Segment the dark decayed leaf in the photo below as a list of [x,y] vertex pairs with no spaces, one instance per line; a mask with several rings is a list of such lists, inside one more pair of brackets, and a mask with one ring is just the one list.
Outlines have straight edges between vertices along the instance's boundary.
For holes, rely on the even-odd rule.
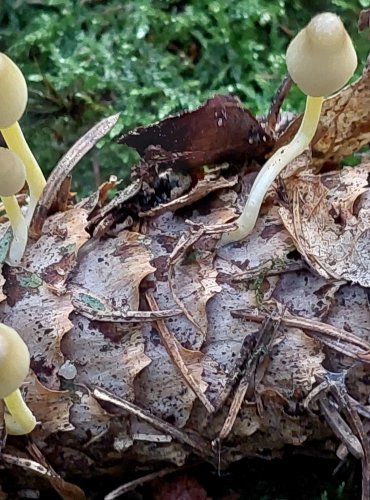
[[169,117],[148,127],[140,127],[120,137],[118,142],[135,148],[144,159],[149,162],[154,162],[164,167],[195,168],[205,165],[226,162],[243,162],[249,158],[263,158],[272,147],[272,138],[248,110],[242,107],[240,102],[236,97],[229,95],[216,95],[196,110]]
[[370,27],[370,9],[365,9],[360,12],[358,23],[358,27],[359,31],[363,31],[368,28]]

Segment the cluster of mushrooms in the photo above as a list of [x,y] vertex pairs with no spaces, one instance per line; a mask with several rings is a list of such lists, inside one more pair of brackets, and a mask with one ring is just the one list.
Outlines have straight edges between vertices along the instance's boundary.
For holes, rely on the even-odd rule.
[[[28,227],[37,203],[45,186],[45,178],[24,137],[18,122],[25,111],[28,95],[26,82],[22,73],[16,64],[4,54],[0,53],[0,131],[9,149],[0,147],[0,195],[11,225],[13,233],[13,239],[9,250],[8,261],[12,264],[19,264],[27,243]],[[26,181],[28,185],[30,200],[26,217],[24,217],[15,196],[22,188]]]
[[[26,107],[28,96],[27,87],[23,74],[14,62],[4,54],[0,53],[0,131],[8,147],[0,149],[0,196],[11,226],[13,235],[7,258],[8,264],[15,265],[20,264],[28,239],[28,229],[32,216],[45,185],[45,179],[41,170],[27,144],[18,122],[22,116]],[[36,419],[25,403],[19,389],[27,375],[29,371],[30,359],[28,348],[18,333],[12,328],[0,323],[0,399],[4,400],[6,410],[4,416],[7,434],[23,435],[31,432],[36,424]],[[30,199],[26,216],[24,216],[15,196],[23,187],[26,181],[28,186]]]
[[[307,96],[306,108],[300,128],[290,143],[276,151],[263,167],[257,176],[244,210],[236,222],[238,229],[223,233],[219,244],[223,245],[243,239],[251,232],[256,222],[261,205],[268,189],[285,166],[303,152],[309,145],[317,129],[324,97],[334,93],[347,83],[356,69],[357,59],[351,40],[338,16],[330,13],[322,13],[313,18],[307,26],[297,34],[288,47],[286,57],[288,70],[293,80]],[[44,177],[24,138],[18,123],[25,109],[27,101],[27,86],[21,71],[6,55],[0,53],[0,129],[8,148],[0,148],[0,194],[13,231],[13,238],[7,259],[10,264],[19,265],[27,243],[28,226],[45,184]],[[0,398],[5,401],[6,410],[4,418],[8,434],[26,434],[32,431],[36,424],[36,419],[23,400],[19,389],[29,370],[30,358],[27,346],[15,330],[0,323]],[[28,186],[30,197],[27,214],[23,216],[15,195],[21,190],[26,181]]]

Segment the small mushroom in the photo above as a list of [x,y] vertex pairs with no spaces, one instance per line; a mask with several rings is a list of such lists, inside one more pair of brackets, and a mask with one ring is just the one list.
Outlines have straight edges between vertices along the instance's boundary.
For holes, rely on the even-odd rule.
[[25,168],[23,163],[19,157],[12,151],[8,149],[0,147],[0,195],[13,232],[13,239],[10,247],[8,259],[10,264],[18,264],[22,257],[27,243],[28,231],[27,225],[25,219],[14,195],[21,190],[25,182]]
[[27,86],[23,74],[14,62],[4,54],[0,52],[0,130],[8,147],[19,155],[25,166],[26,170],[26,178],[30,193],[30,201],[27,216],[27,221],[30,222],[35,208],[45,186],[45,178],[25,139],[18,123],[24,112],[27,102]]
[[357,65],[357,57],[351,39],[345,29],[341,20],[337,15],[330,13],[323,13],[314,17],[307,26],[297,34],[288,47],[286,55],[286,59],[288,70],[292,78],[307,96],[305,112],[299,130],[290,143],[278,149],[262,168],[256,178],[242,213],[236,221],[237,228],[222,235],[219,246],[243,239],[250,234],[254,227],[264,198],[270,186],[286,165],[292,161],[308,147],[315,134],[319,122],[322,105],[324,97],[338,91],[352,77]]
[[36,427],[36,419],[24,401],[19,388],[22,384],[28,373],[30,364],[30,358],[28,348],[17,332],[12,328],[0,323],[0,399],[3,399],[7,410],[4,416],[7,434],[20,435],[29,433]]
[[341,20],[335,13],[323,13],[314,17],[305,28],[301,30],[291,42],[286,53],[286,61],[288,72],[293,80],[306,95],[317,97],[330,95],[342,88],[353,74],[357,66],[357,56],[351,40]]

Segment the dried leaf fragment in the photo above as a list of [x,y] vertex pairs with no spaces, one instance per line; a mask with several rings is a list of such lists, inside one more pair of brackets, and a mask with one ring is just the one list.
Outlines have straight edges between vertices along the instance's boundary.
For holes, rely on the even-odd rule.
[[135,148],[146,161],[155,163],[159,165],[194,169],[202,169],[204,165],[233,161],[242,163],[248,158],[263,158],[271,147],[272,139],[266,131],[252,115],[248,110],[243,108],[240,102],[236,97],[229,95],[215,95],[199,108],[191,112],[186,112],[165,119],[148,127],[140,127],[120,137],[118,142]]
[[9,268],[6,285],[8,292],[7,296],[9,305],[4,303],[0,305],[4,323],[18,330],[28,347],[31,355],[31,366],[37,373],[40,380],[51,389],[59,388],[59,382],[58,371],[64,362],[64,357],[61,351],[60,345],[62,337],[73,327],[69,317],[73,309],[70,295],[57,296],[49,289],[35,273],[28,273],[24,270],[16,268]]
[[221,189],[233,187],[237,182],[237,177],[233,177],[228,179],[222,177],[214,180],[212,176],[206,175],[204,179],[202,179],[187,193],[174,200],[164,204],[161,204],[147,211],[138,213],[143,217],[159,215],[168,211],[175,211],[192,204],[202,199],[210,193]]
[[285,226],[291,235],[298,250],[314,270],[327,279],[345,280],[366,286],[370,286],[370,253],[369,249],[370,227],[370,209],[368,198],[364,197],[362,203],[358,204],[361,195],[367,191],[367,180],[370,170],[370,165],[361,165],[354,168],[349,168],[317,176],[310,173],[300,175],[296,180],[292,181],[288,189],[288,195],[291,201],[291,208],[281,208],[279,212]]
[[134,311],[139,309],[139,285],[144,278],[156,269],[150,264],[151,254],[144,236],[134,232],[123,231],[115,238],[111,238],[103,241],[97,240],[92,242],[88,253],[82,256],[78,269],[70,283],[70,289],[73,295],[75,284],[78,291],[81,287],[93,291],[92,295],[102,296],[107,302],[115,301],[116,305]]
[[72,404],[72,397],[68,391],[63,391],[51,390],[42,385],[38,380],[35,374],[31,371],[26,380],[27,401],[41,426],[36,428],[34,432],[44,438],[49,435],[56,432],[61,431],[65,432],[73,430],[74,426],[70,422],[69,417]]

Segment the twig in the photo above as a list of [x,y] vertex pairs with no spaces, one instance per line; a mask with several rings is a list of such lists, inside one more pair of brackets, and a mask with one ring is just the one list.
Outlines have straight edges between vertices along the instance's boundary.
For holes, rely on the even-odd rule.
[[144,410],[132,403],[122,399],[103,389],[99,388],[95,388],[93,391],[93,395],[96,399],[110,403],[124,410],[130,414],[135,416],[142,421],[146,422],[162,432],[171,436],[174,440],[190,447],[191,450],[196,454],[214,465],[217,465],[215,454],[212,449],[211,443],[203,438],[197,433],[189,433],[179,429],[165,421],[151,414],[148,410]]
[[[254,392],[255,386],[255,376],[257,368],[260,363],[264,365],[264,370],[266,370],[273,341],[280,323],[280,321],[275,321],[269,317],[261,326],[253,351],[250,355],[246,365],[245,370],[241,377],[236,391],[230,407],[228,415],[220,432],[218,439],[221,440],[226,438],[231,431],[241,407],[248,393]],[[252,396],[248,394],[247,398]]]
[[178,296],[174,288],[174,283],[173,276],[175,267],[184,257],[189,248],[193,246],[205,233],[205,229],[204,227],[196,229],[190,228],[190,232],[186,235],[182,235],[168,259],[168,283],[173,298],[175,302],[187,318],[200,333],[205,336],[206,332],[204,332],[202,328],[196,321],[193,316]]
[[[297,328],[304,330],[306,334],[319,340],[324,344],[340,353],[344,354],[357,360],[360,360],[366,364],[370,364],[370,345],[360,338],[348,331],[342,331],[331,325],[319,321],[292,315],[281,315],[276,318],[279,318],[284,325]],[[267,315],[256,315],[244,310],[235,310],[230,313],[235,317],[241,317],[247,320],[258,322],[263,322]]]
[[[161,339],[164,346],[171,359],[187,385],[194,393],[206,408],[209,413],[212,413],[216,410],[202,391],[199,383],[194,378],[190,372],[180,352],[182,347],[174,336],[169,331],[164,321],[160,319],[156,319],[156,322]],[[158,311],[158,306],[153,295],[149,292],[146,293],[146,298],[150,308],[153,312]],[[202,353],[198,353],[202,356]]]
[[178,468],[174,467],[166,467],[161,470],[145,475],[137,479],[128,482],[124,484],[112,491],[104,497],[104,500],[113,500],[130,491],[132,491],[146,483],[150,482],[156,479],[164,477],[174,472],[178,471]]
[[[324,375],[324,379],[319,386],[322,387],[321,395],[317,395],[319,400],[320,408],[327,422],[335,434],[343,443],[350,452],[357,458],[361,458],[362,466],[362,500],[368,500],[370,497],[370,457],[369,440],[352,399],[349,396],[345,384],[345,372],[337,373],[328,372]],[[340,412],[344,413],[348,423],[341,417]],[[327,396],[329,392],[331,397]]]
[[284,78],[275,95],[272,103],[268,112],[267,119],[267,124],[269,128],[269,132],[274,133],[280,109],[284,101],[292,86],[293,81],[289,75],[286,75]]
[[112,304],[99,295],[87,289],[73,285],[71,290],[72,294],[72,303],[76,311],[90,320],[108,322],[140,322],[173,317],[182,314],[182,311],[177,309],[169,310],[141,311],[130,310],[126,305]]

